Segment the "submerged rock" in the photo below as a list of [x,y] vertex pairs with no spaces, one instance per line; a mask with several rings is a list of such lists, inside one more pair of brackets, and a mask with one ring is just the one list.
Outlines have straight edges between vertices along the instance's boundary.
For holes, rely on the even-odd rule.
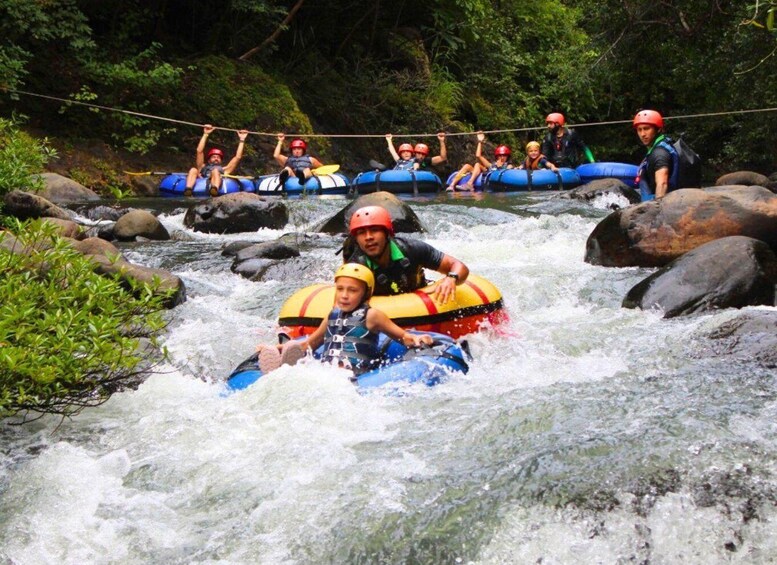
[[289,214],[285,203],[248,193],[234,193],[210,199],[189,208],[184,217],[184,225],[196,231],[207,233],[228,233],[255,232],[262,228],[277,229],[283,228],[289,222]]

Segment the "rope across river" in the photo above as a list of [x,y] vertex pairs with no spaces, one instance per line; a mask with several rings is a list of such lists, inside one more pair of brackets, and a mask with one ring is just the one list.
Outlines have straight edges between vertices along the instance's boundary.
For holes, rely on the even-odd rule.
[[[101,105],[9,88],[4,88],[3,91],[14,94],[35,97],[59,102],[69,105],[76,105],[96,109],[195,127],[201,129],[204,124],[129,110]],[[701,118],[771,112],[777,111],[777,107],[748,109],[669,116],[664,116],[664,120],[697,119]],[[321,138],[352,138],[357,139],[384,138],[386,134],[366,133],[356,134],[334,133],[286,133],[290,137]],[[631,119],[569,124],[576,128],[628,124],[632,123]],[[541,126],[512,128],[489,130],[481,130],[486,134],[526,132],[543,129]],[[403,137],[420,138],[430,138],[438,136],[434,133],[397,133]],[[279,132],[262,132],[249,130],[249,135],[275,138]],[[447,137],[475,135],[476,131],[447,133]],[[215,126],[216,130],[235,132],[240,130],[233,128]]]

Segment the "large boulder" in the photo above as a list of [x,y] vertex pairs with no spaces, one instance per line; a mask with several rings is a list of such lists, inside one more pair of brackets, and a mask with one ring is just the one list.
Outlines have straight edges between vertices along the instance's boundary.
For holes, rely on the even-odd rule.
[[134,241],[139,237],[154,240],[169,240],[170,236],[167,230],[153,214],[145,210],[133,210],[121,216],[116,222],[113,229],[113,234],[119,241]]
[[56,218],[45,218],[41,221],[56,227],[57,234],[62,237],[66,237],[74,239],[83,239],[85,236],[82,226],[73,221]]
[[407,204],[391,193],[383,191],[362,195],[329,219],[321,223],[315,230],[319,232],[334,234],[348,233],[348,228],[352,214],[362,207],[375,205],[384,207],[391,216],[395,232],[423,232],[427,231],[415,213]]
[[777,195],[762,187],[735,186],[677,190],[669,193],[666,197],[613,212],[596,226],[587,241],[585,261],[592,264],[623,267],[627,266],[658,267],[665,265],[691,250],[713,240],[735,235],[742,235],[765,241],[773,250],[777,250]]
[[38,192],[39,195],[54,203],[62,203],[99,200],[101,198],[94,191],[71,179],[55,173],[43,173],[40,177],[44,183],[44,188]]
[[57,218],[64,220],[70,220],[76,215],[72,211],[59,207],[41,196],[27,192],[15,190],[6,194],[4,198],[5,213],[22,220],[40,218],[44,217]]
[[598,197],[610,195],[620,196],[628,200],[630,204],[636,204],[641,201],[641,197],[638,191],[622,182],[621,180],[613,178],[607,178],[594,180],[582,186],[564,192],[559,196],[562,198],[590,201]]
[[275,199],[270,199],[250,193],[233,193],[209,199],[188,209],[184,217],[184,225],[196,231],[208,233],[228,233],[255,232],[262,228],[277,229],[283,228],[289,222],[289,214],[286,206],[282,201]]
[[660,309],[666,318],[723,308],[739,308],[751,305],[775,305],[775,286],[777,282],[777,256],[764,242],[747,237],[735,236],[709,242],[689,252],[640,282],[629,291],[623,302],[625,308]]

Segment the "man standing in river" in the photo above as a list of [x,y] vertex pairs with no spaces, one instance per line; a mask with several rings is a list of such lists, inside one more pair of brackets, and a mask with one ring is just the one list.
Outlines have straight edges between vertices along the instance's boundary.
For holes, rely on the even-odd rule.
[[465,282],[469,274],[469,270],[465,264],[450,255],[445,254],[424,242],[394,235],[393,223],[387,210],[379,206],[367,206],[357,210],[351,217],[349,228],[350,233],[358,247],[346,261],[350,263],[359,263],[367,266],[373,271],[376,281],[374,295],[390,295],[410,292],[428,285],[422,269],[432,269],[445,275],[436,285],[432,294],[441,305],[455,298],[456,286]]

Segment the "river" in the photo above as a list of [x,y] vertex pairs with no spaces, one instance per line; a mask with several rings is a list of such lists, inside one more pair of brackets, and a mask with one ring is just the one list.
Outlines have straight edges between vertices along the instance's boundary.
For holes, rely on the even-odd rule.
[[274,340],[277,310],[287,296],[302,285],[329,280],[338,262],[333,241],[306,252],[311,266],[296,280],[251,282],[232,274],[220,248],[229,240],[272,240],[286,231],[304,231],[346,205],[342,199],[290,201],[292,219],[286,230],[224,236],[194,233],[184,228],[182,211],[170,210],[161,217],[168,230],[182,234],[172,242],[134,244],[124,248],[131,261],[172,271],[186,280],[188,301],[171,312],[165,342],[171,359],[137,390],[114,395],[106,404],[65,421],[49,417],[21,427],[0,427],[0,562],[18,564],[63,563],[546,563],[777,563],[777,374],[745,360],[712,356],[706,334],[739,313],[733,310],[664,321],[657,312],[621,309],[622,297],[651,270],[594,267],[583,262],[586,238],[608,211],[609,202],[577,203],[542,193],[435,199],[411,204],[430,232],[422,237],[499,286],[511,318],[508,326],[470,336],[471,370],[435,387],[412,386],[398,392],[359,394],[340,370],[313,363],[281,368],[244,391],[225,395],[224,377],[260,343]]

